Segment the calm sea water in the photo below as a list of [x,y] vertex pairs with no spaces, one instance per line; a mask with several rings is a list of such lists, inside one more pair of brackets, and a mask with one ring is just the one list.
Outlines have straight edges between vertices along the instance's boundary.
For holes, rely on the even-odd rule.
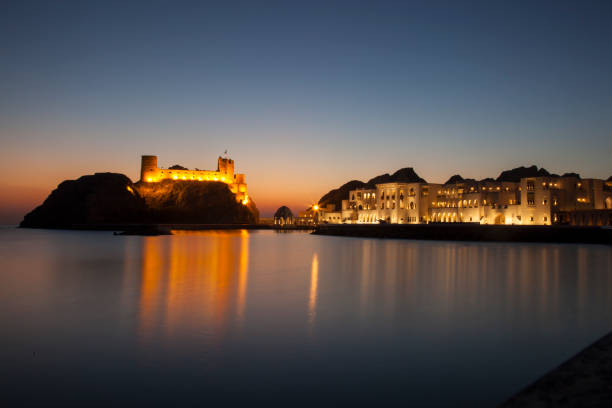
[[493,406],[612,329],[612,249],[607,246],[437,242],[320,237],[302,233],[248,232],[178,232],[172,237],[123,237],[104,232],[25,230],[1,228],[0,239],[0,398],[11,406],[21,403],[36,405],[58,401],[83,405],[172,405],[221,406],[263,403],[270,406],[320,405]]

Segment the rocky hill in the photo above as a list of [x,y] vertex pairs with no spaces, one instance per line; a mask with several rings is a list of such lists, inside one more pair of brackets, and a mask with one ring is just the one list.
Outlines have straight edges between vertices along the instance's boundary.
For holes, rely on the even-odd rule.
[[130,179],[124,175],[113,173],[97,173],[93,175],[83,176],[76,180],[68,180],[59,184],[42,204],[26,215],[20,225],[22,227],[47,228],[62,228],[74,225],[128,223],[141,223],[147,218],[147,207],[143,198],[139,195]]
[[[529,167],[520,166],[511,170],[502,171],[502,172],[495,181],[502,182],[520,182],[520,178],[531,177],[546,177],[552,175],[546,169],[542,168],[538,169],[536,165],[533,165]],[[556,174],[551,176],[557,176]]]
[[319,202],[319,206],[324,207],[330,204],[334,204],[336,209],[337,210],[341,209],[341,202],[348,197],[349,191],[361,188],[374,188],[378,184],[392,182],[402,182],[409,183],[418,182],[427,183],[410,167],[402,168],[391,175],[387,173],[382,175],[377,176],[371,179],[367,183],[357,180],[353,180],[346,183],[340,187],[330,191],[320,198]]
[[258,221],[258,211],[253,200],[247,206],[236,202],[235,197],[226,184],[220,182],[174,181],[167,180],[159,183],[141,183],[133,184],[126,175],[113,173],[97,173],[93,175],[83,176],[76,180],[63,181],[41,205],[25,216],[20,226],[35,228],[66,228],[120,224],[194,223],[230,224],[254,223]]
[[225,183],[219,182],[181,181],[165,180],[157,183],[144,183],[140,182],[136,184],[137,191],[144,199],[151,214],[152,221],[159,223],[194,223],[217,224],[231,224],[254,223],[258,221],[259,215],[256,205],[251,199],[246,206],[237,202],[234,195]]

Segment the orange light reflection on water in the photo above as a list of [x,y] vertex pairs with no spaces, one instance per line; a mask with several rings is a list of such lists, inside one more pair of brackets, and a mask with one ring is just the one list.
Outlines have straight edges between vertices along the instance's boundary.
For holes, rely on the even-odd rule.
[[144,237],[141,276],[140,321],[140,333],[142,340],[157,335],[171,337],[183,330],[203,326],[211,329],[210,337],[219,338],[234,323],[240,323],[243,318],[246,299],[249,267],[249,233],[245,230],[239,231],[173,231],[173,237]]
[[308,309],[309,313],[309,324],[311,327],[314,323],[316,312],[317,293],[318,285],[318,256],[316,252],[313,255],[311,270],[310,288]]

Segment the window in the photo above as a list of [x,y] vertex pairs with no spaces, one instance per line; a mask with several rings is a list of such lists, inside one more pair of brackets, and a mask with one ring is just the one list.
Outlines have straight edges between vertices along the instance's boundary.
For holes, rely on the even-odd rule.
[[533,193],[528,193],[527,202],[528,206],[535,206],[535,194]]
[[547,222],[547,217],[543,217],[543,221],[546,222]]
[[532,215],[530,218],[531,223],[532,222],[534,221],[534,217]]
[[547,205],[547,199],[545,199],[542,201],[542,205]]
[[534,191],[535,187],[535,183],[532,181],[528,181],[526,187],[527,191]]
[[415,208],[415,206],[414,202],[411,201],[410,204],[410,208],[411,210]]

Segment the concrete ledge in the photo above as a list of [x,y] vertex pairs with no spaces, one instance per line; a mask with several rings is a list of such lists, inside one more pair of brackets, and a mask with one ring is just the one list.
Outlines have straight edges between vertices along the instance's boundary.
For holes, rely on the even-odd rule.
[[612,332],[605,336],[515,395],[501,405],[502,408],[525,407],[612,407]]
[[584,243],[612,245],[612,228],[606,227],[539,226],[489,225],[459,224],[424,224],[402,225],[393,224],[373,225],[347,224],[338,225],[327,224],[318,226],[313,233],[319,235],[379,238],[413,239],[418,240],[484,241],[505,242],[542,242],[565,243]]

